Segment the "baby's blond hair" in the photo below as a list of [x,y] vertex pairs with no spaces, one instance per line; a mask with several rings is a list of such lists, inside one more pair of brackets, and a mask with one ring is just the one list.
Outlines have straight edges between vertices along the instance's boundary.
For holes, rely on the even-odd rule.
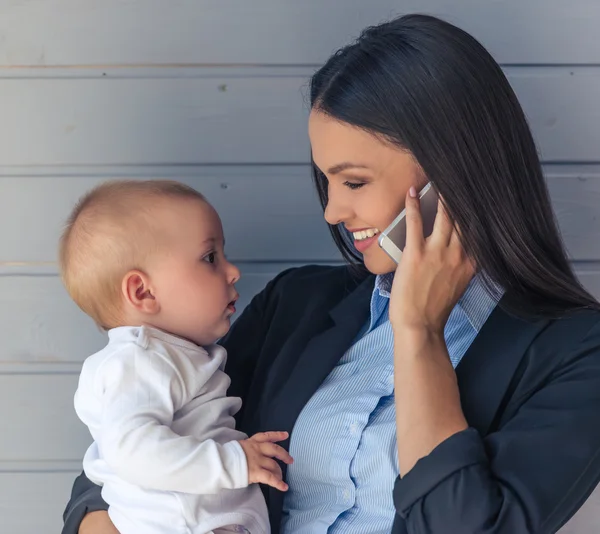
[[126,273],[133,269],[141,269],[150,254],[158,248],[157,236],[160,232],[152,215],[153,208],[157,208],[157,201],[172,199],[189,199],[206,202],[205,197],[189,186],[170,180],[116,180],[103,183],[83,196],[72,211],[60,240],[59,259],[61,274],[65,287],[76,304],[102,328],[106,330],[120,325],[122,318],[121,282]]

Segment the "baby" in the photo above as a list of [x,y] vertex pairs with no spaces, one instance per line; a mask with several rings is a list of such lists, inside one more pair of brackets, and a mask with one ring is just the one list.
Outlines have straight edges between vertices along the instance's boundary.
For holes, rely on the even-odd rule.
[[257,483],[266,483],[285,492],[287,488],[275,458],[289,464],[293,460],[277,442],[288,438],[286,432],[266,432],[249,437],[235,429],[234,415],[241,407],[241,399],[225,396],[231,379],[223,372],[227,352],[214,343],[228,331],[238,296],[234,286],[240,276],[239,270],[225,259],[222,225],[214,208],[195,190],[174,181],[115,181],[98,186],[80,201],[69,219],[60,243],[60,262],[63,281],[73,300],[101,327],[108,331],[108,346],[85,360],[75,396],[75,412],[89,429],[94,441],[85,454],[83,465],[87,477],[103,487],[102,496],[109,506],[109,514],[120,534],[198,534],[232,532],[262,534],[270,532],[265,502]]

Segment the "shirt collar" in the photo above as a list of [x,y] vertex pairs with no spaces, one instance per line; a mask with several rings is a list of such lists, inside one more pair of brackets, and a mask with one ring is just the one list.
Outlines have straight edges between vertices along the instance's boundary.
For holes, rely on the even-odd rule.
[[377,275],[375,282],[374,291],[378,293],[382,297],[390,298],[391,294],[391,290],[394,277],[394,273],[388,273],[381,275]]
[[[489,281],[491,288],[487,287],[484,279],[485,275],[479,273],[472,279],[463,295],[460,299],[457,305],[462,309],[474,330],[479,332],[493,310],[499,301],[503,293],[503,289],[498,285],[491,281]],[[377,275],[374,290],[374,297],[378,295],[385,298],[390,298],[392,285],[394,277],[394,272],[381,275]]]

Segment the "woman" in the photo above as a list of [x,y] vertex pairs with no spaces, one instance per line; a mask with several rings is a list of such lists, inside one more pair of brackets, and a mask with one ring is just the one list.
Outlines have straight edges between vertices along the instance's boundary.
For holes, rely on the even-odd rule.
[[[288,448],[296,461],[287,470],[288,493],[265,488],[273,532],[285,534],[314,533],[555,533],[579,508],[600,479],[600,305],[577,283],[562,247],[533,141],[523,113],[499,66],[473,38],[455,27],[431,17],[407,16],[367,30],[356,43],[339,51],[312,77],[309,127],[315,180],[336,244],[353,265],[346,267],[305,267],[280,273],[248,306],[223,342],[229,353],[230,393],[244,399],[238,426],[247,433],[273,429],[291,432]],[[114,532],[105,511],[99,490],[81,474],[66,511],[64,532],[102,534]],[[407,205],[407,244],[398,269],[377,244],[377,235]],[[432,236],[425,240],[416,192],[431,180],[442,200]]]

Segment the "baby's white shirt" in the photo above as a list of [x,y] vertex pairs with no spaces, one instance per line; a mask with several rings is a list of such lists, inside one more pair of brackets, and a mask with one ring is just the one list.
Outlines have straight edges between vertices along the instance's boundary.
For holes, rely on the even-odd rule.
[[119,327],[109,331],[109,341],[106,347],[85,360],[75,396],[75,409],[78,416],[88,427],[94,440],[84,456],[84,470],[89,479],[103,487],[103,497],[109,505],[109,514],[122,534],[181,532],[199,534],[224,526],[241,525],[253,534],[269,532],[267,512],[263,497],[257,485],[248,486],[248,468],[245,454],[239,443],[246,435],[236,430],[233,416],[242,407],[240,398],[225,396],[231,380],[223,371],[226,360],[226,350],[217,345],[202,348],[191,342],[149,327]]

